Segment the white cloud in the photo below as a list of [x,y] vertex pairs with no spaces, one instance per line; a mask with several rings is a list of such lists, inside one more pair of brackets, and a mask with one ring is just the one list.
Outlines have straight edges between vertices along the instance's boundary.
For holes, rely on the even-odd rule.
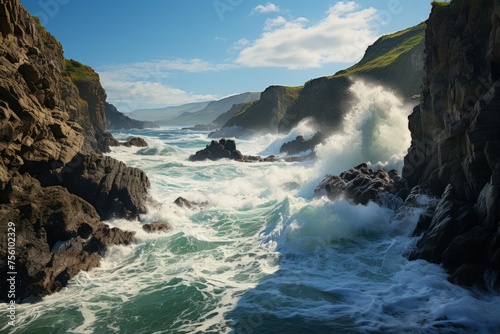
[[319,67],[325,64],[339,62],[352,62],[361,58],[367,47],[375,41],[376,37],[375,31],[371,27],[371,22],[377,17],[375,8],[360,9],[359,5],[353,1],[348,2],[342,1],[330,7],[326,13],[326,17],[316,24],[308,25],[308,20],[304,18],[288,20],[280,16],[266,22],[262,36],[240,51],[236,63],[249,67],[285,67],[291,69],[297,69]]
[[274,19],[268,19],[266,20],[264,29],[265,31],[269,31],[278,27],[285,25],[287,22],[287,21],[283,16],[279,16]]
[[184,91],[180,89],[168,86],[160,82],[136,81],[118,81],[110,79],[107,75],[101,73],[101,81],[103,86],[106,90],[109,102],[115,105],[121,112],[128,112],[139,109],[144,108],[164,107],[174,105],[179,105],[187,103],[213,100],[217,99],[217,96],[211,95],[200,95]]
[[253,8],[250,15],[259,14],[278,13],[280,12],[280,8],[276,5],[270,2],[269,2],[265,5],[259,5],[254,8]]
[[102,68],[101,69],[100,73],[105,73],[111,75],[116,79],[127,80],[131,79],[138,80],[144,79],[149,80],[156,80],[169,77],[172,72],[186,72],[191,73],[214,72],[222,71],[234,68],[237,65],[224,63],[222,64],[216,64],[201,60],[202,59],[190,59],[190,60],[179,58],[178,59],[162,60],[156,60],[126,64],[119,64],[109,65]]
[[186,103],[211,100],[217,98],[213,95],[202,95],[189,92],[173,87],[166,83],[171,76],[177,72],[198,73],[223,71],[238,67],[237,65],[231,64],[215,64],[198,59],[187,60],[185,59],[176,59],[172,60],[157,60],[127,64],[116,64],[103,67],[98,71],[100,76],[103,87],[105,88],[108,96],[108,101],[116,105],[118,109],[125,112],[147,107],[157,107],[182,104]]

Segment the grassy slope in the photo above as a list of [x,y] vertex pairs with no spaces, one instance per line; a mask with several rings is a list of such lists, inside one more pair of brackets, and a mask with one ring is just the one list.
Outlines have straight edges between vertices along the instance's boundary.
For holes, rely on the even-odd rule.
[[393,34],[382,36],[371,46],[367,50],[362,60],[358,63],[344,70],[338,72],[333,76],[328,78],[332,78],[366,72],[377,69],[381,69],[390,65],[402,55],[411,50],[423,40],[425,34],[426,24],[422,22],[421,24]]

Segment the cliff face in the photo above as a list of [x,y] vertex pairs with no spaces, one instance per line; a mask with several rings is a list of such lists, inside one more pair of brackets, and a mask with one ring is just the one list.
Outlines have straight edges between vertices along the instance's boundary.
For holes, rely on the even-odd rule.
[[[41,296],[58,290],[79,271],[95,267],[108,245],[132,243],[132,234],[115,229],[111,230],[99,220],[111,217],[133,218],[144,211],[149,183],[146,176],[140,170],[129,168],[113,159],[103,156],[96,148],[106,149],[102,142],[105,126],[104,103],[106,95],[99,82],[98,76],[90,68],[64,59],[61,45],[15,0],[0,0],[0,227],[6,231],[8,222],[15,223],[17,236],[17,258],[16,267],[18,274],[17,296],[21,299],[32,295]],[[0,299],[5,299],[7,290],[5,275],[8,271],[6,267],[7,233],[0,234]],[[103,203],[110,204],[105,211],[100,207]]]
[[[425,23],[394,34],[382,37],[366,50],[364,57],[359,63],[330,77],[322,77],[307,82],[294,98],[285,100],[277,99],[269,99],[253,106],[243,114],[239,112],[224,126],[239,126],[255,130],[288,131],[305,118],[312,118],[323,131],[339,130],[342,126],[342,121],[352,99],[352,94],[349,89],[351,83],[349,77],[356,77],[368,80],[376,84],[381,84],[394,91],[408,101],[414,95],[419,93],[423,75],[423,56]],[[278,87],[271,87],[274,91],[278,92]]]
[[420,104],[409,118],[409,125],[412,135],[412,144],[407,155],[403,172],[409,186],[420,185],[443,197],[434,215],[429,221],[430,227],[421,240],[411,258],[421,258],[438,263],[443,263],[450,273],[450,280],[462,285],[500,286],[499,278],[493,279],[500,272],[500,232],[499,228],[500,204],[500,104],[498,88],[500,56],[500,2],[496,0],[454,0],[450,5],[444,6],[435,5],[429,18],[425,44],[426,50],[424,83],[422,87]]

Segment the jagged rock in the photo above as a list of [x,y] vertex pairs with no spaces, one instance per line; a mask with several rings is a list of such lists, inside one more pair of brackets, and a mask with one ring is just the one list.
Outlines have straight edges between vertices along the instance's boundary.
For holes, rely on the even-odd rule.
[[114,217],[119,218],[136,219],[138,215],[146,212],[146,203],[148,199],[147,191],[150,185],[148,178],[142,171],[136,168],[127,167],[124,163],[116,160],[110,157],[96,154],[78,154],[72,164],[64,166],[57,174],[51,174],[53,177],[45,176],[44,181],[48,184],[55,183],[65,187],[72,193],[84,199],[94,206],[102,219],[106,220]]
[[280,153],[295,154],[308,151],[309,150],[314,151],[315,147],[319,144],[323,142],[324,136],[321,132],[317,132],[311,139],[305,140],[303,136],[298,136],[292,141],[286,143],[282,145],[280,149]]
[[159,222],[155,222],[142,225],[143,230],[147,232],[148,233],[155,233],[168,232],[171,230],[171,226],[169,223],[165,222],[157,221]]
[[[449,280],[459,285],[485,287],[484,273],[488,272],[491,277],[500,276],[500,265],[496,261],[500,252],[500,194],[500,155],[498,151],[500,140],[500,93],[498,87],[500,56],[500,22],[499,18],[500,6],[499,1],[491,1],[479,6],[473,0],[464,0],[448,6],[434,6],[428,22],[425,41],[426,50],[424,82],[422,87],[420,104],[409,118],[409,126],[412,136],[412,144],[405,159],[403,174],[410,187],[418,184],[431,190],[442,199],[432,217],[431,223],[412,254],[410,259],[424,259],[437,263],[442,263],[450,274]],[[500,278],[492,283],[500,289]],[[420,225],[418,233],[426,229]]]
[[361,204],[366,205],[370,201],[374,201],[383,204],[383,200],[379,195],[386,193],[399,197],[401,202],[407,197],[408,193],[402,178],[395,170],[387,171],[381,169],[375,170],[370,169],[366,163],[360,165],[340,174],[339,176],[327,175],[316,188],[314,192],[317,196],[326,195],[332,200],[341,198],[345,198],[352,201],[356,204]]
[[[0,204],[1,228],[7,232],[7,221],[15,222],[16,240],[16,263],[17,277],[16,288],[17,296],[22,299],[32,296],[43,296],[60,290],[67,282],[81,270],[88,270],[99,265],[101,256],[109,245],[130,244],[133,240],[133,233],[116,230],[114,236],[105,238],[101,233],[109,228],[100,221],[99,216],[93,207],[88,203],[59,186],[43,188],[38,181],[26,175],[16,174],[10,181],[2,196]],[[7,286],[5,276],[8,270],[2,270],[0,274],[1,278],[0,287],[0,299],[6,299]],[[3,232],[0,236],[0,244],[7,245],[7,234]],[[0,254],[2,259],[6,259],[7,247],[0,247]],[[96,248],[91,246],[97,241],[101,247]]]

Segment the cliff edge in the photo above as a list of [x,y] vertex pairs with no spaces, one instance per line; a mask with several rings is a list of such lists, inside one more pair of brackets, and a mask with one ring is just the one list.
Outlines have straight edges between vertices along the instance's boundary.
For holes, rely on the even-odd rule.
[[101,257],[109,245],[128,244],[133,241],[133,234],[109,227],[101,221],[111,217],[134,218],[145,211],[149,182],[144,172],[102,155],[101,151],[107,150],[105,130],[106,122],[104,107],[106,95],[99,81],[99,76],[89,67],[64,58],[61,44],[40,25],[39,20],[28,13],[17,0],[0,0],[0,227],[4,232],[0,234],[0,300],[6,300],[8,289],[6,278],[7,264],[8,239],[6,231],[14,231],[16,255],[14,260],[17,273],[16,296],[18,302],[32,296],[43,296],[59,290],[81,270],[88,270],[98,265]]

